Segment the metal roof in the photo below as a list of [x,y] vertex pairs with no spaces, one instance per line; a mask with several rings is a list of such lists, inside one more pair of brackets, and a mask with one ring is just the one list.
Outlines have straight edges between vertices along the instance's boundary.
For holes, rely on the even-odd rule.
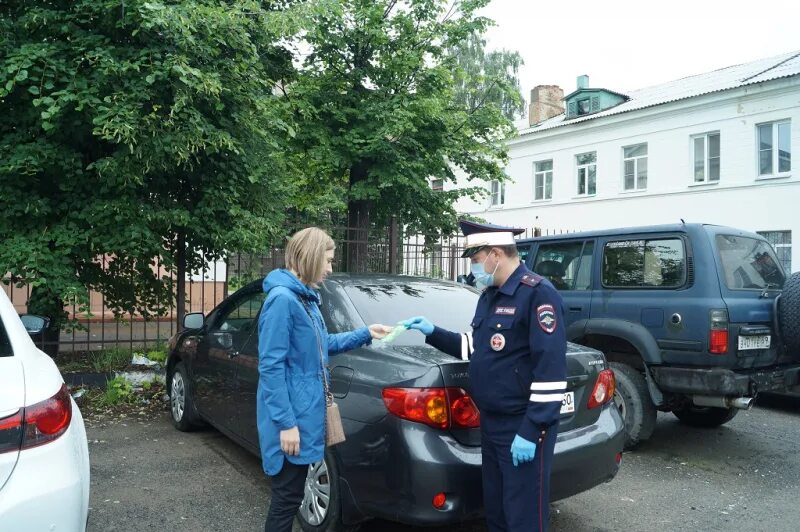
[[725,68],[633,91],[628,94],[629,100],[616,106],[594,114],[567,119],[564,113],[533,126],[519,130],[519,137],[559,127],[647,108],[669,103],[782,78],[791,77],[800,74],[800,51],[793,51],[776,56]]

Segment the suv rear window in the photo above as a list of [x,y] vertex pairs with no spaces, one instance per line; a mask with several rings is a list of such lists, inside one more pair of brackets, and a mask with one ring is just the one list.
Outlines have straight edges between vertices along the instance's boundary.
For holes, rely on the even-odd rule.
[[685,283],[686,271],[685,249],[682,240],[678,238],[664,238],[648,240],[643,239],[606,242],[604,247],[602,280],[603,286],[618,288],[672,288],[681,286]]
[[729,235],[716,235],[716,244],[719,254],[726,285],[730,289],[749,289],[782,288],[785,281],[785,277],[774,251],[766,241],[754,238]]

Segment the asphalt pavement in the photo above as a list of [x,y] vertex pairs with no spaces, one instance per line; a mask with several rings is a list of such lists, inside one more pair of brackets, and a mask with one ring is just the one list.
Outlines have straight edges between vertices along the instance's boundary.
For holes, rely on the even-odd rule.
[[[684,427],[671,414],[661,414],[652,440],[625,454],[620,472],[614,481],[552,505],[551,530],[555,532],[579,531],[797,531],[800,515],[800,399],[769,399],[750,411],[741,413],[725,427],[707,430]],[[263,476],[259,460],[213,429],[181,434],[171,426],[166,412],[152,420],[111,419],[87,427],[92,467],[90,532],[187,531],[230,532],[262,530],[269,499],[269,481]],[[362,527],[362,532],[408,532],[421,529],[373,520]],[[432,532],[485,532],[485,526],[479,522],[443,528],[423,529]]]

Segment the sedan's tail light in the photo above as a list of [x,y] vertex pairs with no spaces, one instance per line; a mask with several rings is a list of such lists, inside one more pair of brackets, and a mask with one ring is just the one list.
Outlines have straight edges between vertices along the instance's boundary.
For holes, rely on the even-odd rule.
[[439,429],[456,428],[475,428],[480,426],[480,417],[477,407],[469,396],[462,388],[387,388],[383,390],[383,397],[387,410],[394,415],[401,418],[425,424]]
[[615,392],[615,377],[613,372],[611,369],[607,369],[600,372],[589,400],[587,406],[590,409],[601,406],[612,400]]
[[54,440],[61,436],[68,429],[72,416],[72,405],[66,385],[62,385],[61,389],[56,394],[50,398],[20,410],[17,414],[0,420],[0,453],[36,447]]

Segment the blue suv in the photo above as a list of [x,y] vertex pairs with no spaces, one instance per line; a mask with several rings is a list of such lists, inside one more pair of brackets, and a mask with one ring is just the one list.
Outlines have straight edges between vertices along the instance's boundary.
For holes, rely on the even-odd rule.
[[799,390],[800,382],[800,273],[787,278],[770,244],[759,235],[727,227],[699,224],[676,224],[568,234],[517,241],[519,253],[529,268],[552,281],[564,298],[569,340],[603,351],[615,372],[618,386],[615,399],[627,425],[627,449],[650,437],[655,425],[657,410],[673,413],[682,422],[696,426],[715,427],[730,421],[740,409],[749,409],[758,392]]

